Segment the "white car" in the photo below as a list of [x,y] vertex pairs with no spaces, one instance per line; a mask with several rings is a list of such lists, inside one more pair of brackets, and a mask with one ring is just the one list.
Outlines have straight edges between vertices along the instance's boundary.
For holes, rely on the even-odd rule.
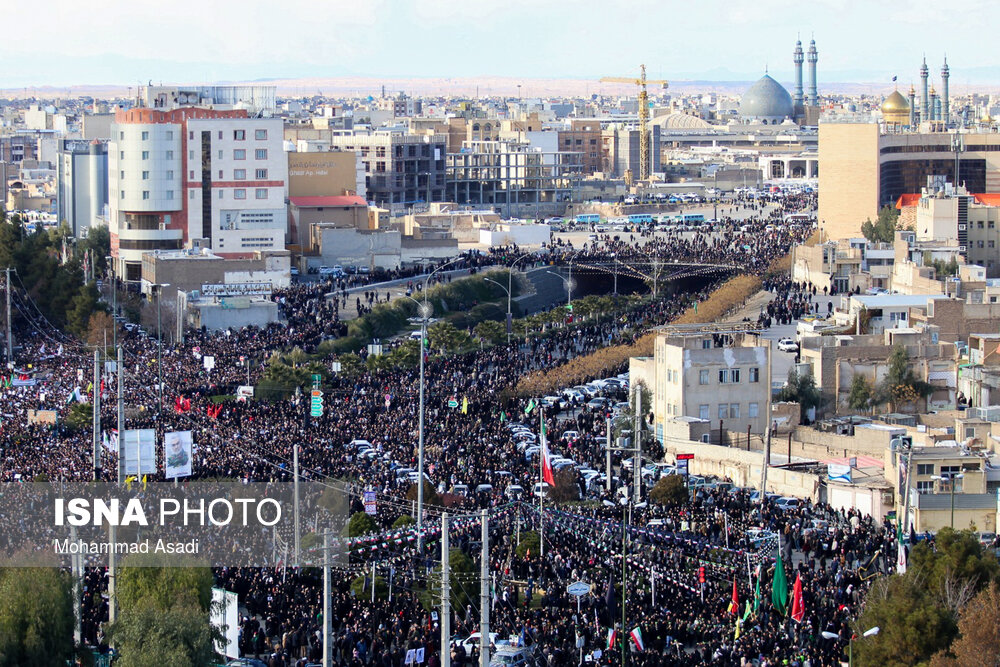
[[778,350],[783,352],[793,353],[798,351],[799,347],[798,343],[794,340],[790,338],[783,338],[778,341],[777,346]]

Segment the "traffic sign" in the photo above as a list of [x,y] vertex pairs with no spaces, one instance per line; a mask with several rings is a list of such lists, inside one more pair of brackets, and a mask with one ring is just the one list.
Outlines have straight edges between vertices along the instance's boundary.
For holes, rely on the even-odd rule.
[[567,586],[567,594],[580,597],[590,593],[592,586],[589,584],[581,581],[577,581]]
[[320,383],[322,378],[320,374],[312,374],[311,377],[312,381],[315,385]]
[[449,408],[457,408],[459,404],[456,398],[453,397],[449,399],[447,404]]
[[682,453],[676,455],[676,460],[691,460],[695,457],[693,453]]
[[314,417],[318,417],[322,416],[323,410],[323,391],[314,388],[311,393],[310,416]]
[[375,515],[377,511],[376,492],[371,490],[366,490],[363,494],[363,501],[366,515]]

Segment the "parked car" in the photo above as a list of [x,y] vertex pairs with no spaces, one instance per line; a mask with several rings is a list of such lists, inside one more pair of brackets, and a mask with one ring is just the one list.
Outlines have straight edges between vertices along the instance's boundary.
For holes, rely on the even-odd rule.
[[802,503],[800,499],[792,497],[779,497],[775,502],[776,507],[783,510],[792,509],[796,509],[802,506]]
[[795,340],[786,337],[779,340],[777,344],[778,351],[792,353],[799,351],[799,345]]

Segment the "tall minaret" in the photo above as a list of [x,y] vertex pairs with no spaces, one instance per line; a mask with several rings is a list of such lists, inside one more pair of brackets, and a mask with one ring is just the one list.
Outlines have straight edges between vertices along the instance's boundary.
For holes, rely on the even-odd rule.
[[801,107],[803,104],[803,66],[804,58],[803,51],[800,40],[797,40],[794,52],[793,59],[795,71],[795,89],[793,103],[795,107]]
[[911,82],[908,98],[909,106],[909,126],[913,128],[916,124],[915,120],[916,116],[915,99],[915,91],[914,87]]
[[818,106],[817,78],[816,77],[816,65],[818,58],[818,54],[815,43],[815,40],[811,40],[807,55],[808,66],[809,70],[808,75],[808,93],[807,104],[810,106]]
[[941,71],[942,83],[942,113],[941,120],[947,123],[949,119],[950,106],[949,99],[949,82],[950,72],[946,56],[944,59],[944,64]]
[[929,96],[930,111],[929,120],[939,120],[938,115],[939,107],[937,94],[933,84],[931,84]]
[[928,69],[925,56],[920,70],[921,86],[921,112],[920,121],[923,122],[931,120],[930,115],[930,100],[928,90]]

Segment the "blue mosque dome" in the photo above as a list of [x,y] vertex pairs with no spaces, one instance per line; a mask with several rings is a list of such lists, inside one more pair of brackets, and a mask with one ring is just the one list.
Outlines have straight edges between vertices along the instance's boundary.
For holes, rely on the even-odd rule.
[[766,74],[754,84],[742,95],[740,106],[740,116],[745,119],[751,119],[771,124],[780,123],[787,118],[791,118],[795,115],[791,97],[785,88],[773,78]]

